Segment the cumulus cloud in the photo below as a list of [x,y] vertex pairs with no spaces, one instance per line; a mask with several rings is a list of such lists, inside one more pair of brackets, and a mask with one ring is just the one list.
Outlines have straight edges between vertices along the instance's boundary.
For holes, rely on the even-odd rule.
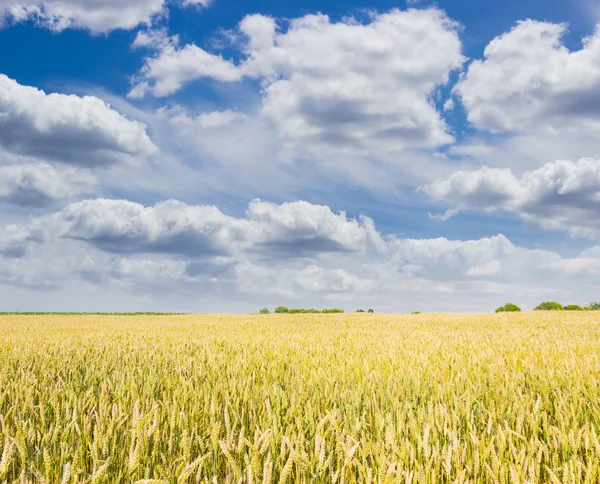
[[187,82],[205,77],[225,82],[238,81],[242,79],[243,74],[233,62],[225,60],[220,56],[209,53],[193,44],[180,47],[176,38],[166,39],[153,33],[150,37],[137,37],[133,47],[143,46],[159,48],[161,53],[156,57],[148,58],[140,76],[129,94],[130,98],[141,98],[149,92],[158,97],[165,97],[178,91]]
[[335,214],[327,207],[301,202],[286,203],[279,205],[255,200],[250,203],[246,218],[237,218],[226,215],[214,206],[190,205],[173,200],[159,203],[151,207],[124,200],[95,199],[72,203],[59,212],[36,219],[33,226],[36,232],[84,241],[99,249],[112,253],[162,253],[190,257],[208,257],[234,255],[244,251],[252,251],[275,257],[303,257],[333,252],[362,252],[370,250],[382,250],[385,244],[370,218],[350,219],[343,213]]
[[497,37],[490,42],[484,52],[484,60],[474,60],[454,90],[467,110],[468,120],[479,129],[497,132],[516,131],[547,130],[564,132],[586,130],[597,132],[600,125],[598,118],[600,107],[597,94],[600,84],[600,30],[583,40],[583,45],[579,50],[571,51],[565,46],[562,39],[567,27],[563,24],[525,20],[518,23],[512,30]]
[[155,153],[157,149],[148,136],[144,125],[139,122],[128,119],[113,109],[103,101],[95,97],[58,94],[48,94],[33,87],[23,86],[4,75],[0,74],[0,145],[9,152],[81,166],[103,166],[142,158]]
[[183,254],[190,256],[210,256],[226,254],[236,242],[242,242],[247,236],[247,222],[226,216],[214,206],[192,206],[176,201],[162,202],[152,207],[146,207],[140,204],[123,200],[95,199],[71,204],[58,213],[41,220],[41,224],[65,237],[85,241],[102,250],[115,253],[160,253]]
[[164,259],[136,259],[125,257],[106,256],[105,254],[94,254],[85,256],[77,266],[76,271],[84,280],[96,284],[107,284],[115,281],[124,284],[129,284],[149,286],[167,286],[179,283],[193,282],[192,278],[187,275],[187,263],[184,261]]
[[[503,235],[498,235],[474,240],[449,240],[445,238],[431,239],[399,239],[392,242],[392,263],[401,269],[407,266],[411,269],[409,275],[417,274],[422,277],[429,277],[438,280],[456,281],[460,276],[499,276],[508,275],[514,277],[520,276],[527,278],[527,269],[532,265],[550,261],[560,258],[555,254],[540,250],[523,248],[516,246]],[[415,272],[415,266],[420,270]]]
[[60,169],[45,163],[31,164],[0,166],[0,202],[31,208],[40,208],[51,206],[60,201],[68,201],[82,195],[94,192],[97,188],[97,181],[93,175],[80,169],[72,168]]
[[456,24],[438,9],[398,11],[372,15],[369,22],[362,23],[354,18],[334,23],[325,15],[309,15],[291,20],[286,30],[276,19],[260,15],[247,16],[240,24],[237,33],[243,61],[237,63],[192,44],[180,47],[175,39],[168,43],[155,42],[159,51],[157,55],[149,58],[130,94],[133,98],[149,94],[164,96],[174,93],[186,83],[196,79],[209,78],[224,82],[233,82],[248,78],[260,79],[264,88],[262,116],[276,127],[282,138],[291,146],[303,146],[315,149],[368,153],[396,151],[406,148],[435,147],[452,142],[453,138],[431,99],[438,86],[446,84],[452,71],[461,67],[464,61]]
[[580,277],[593,277],[595,278],[600,275],[600,257],[592,258],[586,257],[583,253],[577,258],[568,258],[555,261],[546,265],[545,267],[558,273],[563,276]]
[[[531,307],[541,298],[561,296],[582,303],[593,298],[593,278],[600,264],[597,251],[590,249],[577,257],[565,258],[553,252],[517,246],[501,235],[474,240],[406,239],[380,234],[369,218],[351,219],[326,207],[299,202],[278,205],[257,200],[250,203],[246,216],[236,217],[225,215],[215,207],[187,205],[177,201],[163,202],[151,207],[124,201],[99,199],[73,203],[57,213],[34,218],[29,224],[9,226],[0,233],[0,283],[6,286],[61,290],[73,281],[134,293],[142,291],[161,300],[166,293],[191,294],[200,292],[213,301],[221,301],[225,309],[233,298],[248,310],[267,303],[309,306],[375,307],[387,311],[428,310],[488,310],[509,300]],[[49,271],[49,259],[62,261]]]
[[381,250],[385,247],[385,243],[376,229],[372,219],[362,216],[358,219],[348,219],[344,212],[337,214],[333,213],[329,207],[311,204],[303,201],[291,203],[285,203],[281,205],[254,200],[248,207],[248,219],[257,231],[256,244],[266,250],[280,252],[293,256],[327,252],[355,252],[364,251],[370,249]]
[[[167,0],[161,0],[96,0],[92,1],[86,0],[0,0],[0,26],[3,22],[21,22],[29,20],[35,20],[36,24],[57,32],[70,28],[80,28],[90,30],[93,34],[105,33],[118,29],[132,29],[143,23],[149,24],[154,17],[166,14]],[[207,6],[211,0],[175,0],[173,3],[183,6]]]
[[138,31],[132,45],[133,49],[149,48],[156,49],[165,49],[177,45],[179,42],[179,36],[177,35],[171,36],[166,28],[150,28],[148,29]]
[[[141,291],[156,292],[162,290],[181,290],[187,284],[196,284],[200,281],[186,275],[188,263],[179,260],[123,256],[102,252],[66,239],[45,240],[43,250],[30,250],[18,257],[8,257],[0,252],[0,284],[11,286],[24,287],[37,290],[59,290],[74,283],[78,285],[85,283],[95,286],[101,286],[106,289],[116,287],[122,291],[127,289],[130,293]],[[59,260],[60,264],[50,262]]]
[[330,301],[357,300],[374,291],[378,285],[378,281],[372,278],[373,274],[338,268],[328,268],[313,264],[300,267],[291,267],[266,265],[247,261],[242,261],[235,266],[234,273],[235,289],[243,293],[257,295],[274,295],[298,301],[309,299],[313,300],[316,295]]
[[471,267],[466,273],[466,275],[475,277],[482,276],[493,276],[497,275],[501,272],[502,266],[501,262],[497,260],[491,260],[491,261],[477,265]]
[[315,265],[310,265],[298,272],[295,281],[300,290],[318,293],[348,293],[353,294],[366,292],[372,288],[373,281],[355,274],[350,273],[343,269],[336,269],[330,270],[324,269]]
[[[313,301],[320,297],[323,302],[334,301],[344,305],[352,304],[384,306],[394,311],[422,309],[428,310],[457,309],[466,301],[464,308],[470,310],[494,307],[511,299],[525,305],[531,305],[540,297],[554,297],[558,294],[570,294],[574,287],[560,284],[548,284],[548,277],[556,274],[556,266],[562,259],[557,253],[515,246],[502,235],[475,240],[419,239],[397,239],[388,241],[388,250],[374,254],[364,254],[359,257],[338,253],[335,258],[322,258],[309,266],[266,265],[246,260],[235,266],[236,290],[258,296],[272,294],[284,302]],[[591,297],[589,290],[581,292]]]
[[546,164],[538,169],[525,172],[519,179],[508,169],[496,169],[484,167],[474,171],[460,171],[447,178],[419,188],[435,201],[451,205],[446,218],[462,211],[473,210],[493,211],[502,210],[516,213],[525,220],[547,229],[568,231],[572,236],[599,237],[600,231],[600,160],[582,159],[574,163],[570,161],[558,161]]

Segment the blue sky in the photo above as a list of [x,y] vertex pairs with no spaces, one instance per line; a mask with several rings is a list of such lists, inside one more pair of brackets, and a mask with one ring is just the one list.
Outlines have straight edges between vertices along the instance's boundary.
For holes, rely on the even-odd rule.
[[597,123],[600,105],[600,34],[595,34],[600,4],[592,0],[483,2],[468,0],[393,2],[302,2],[195,0],[132,0],[125,9],[120,2],[0,0],[0,225],[0,300],[5,310],[143,310],[243,312],[266,306],[337,306],[352,310],[368,306],[387,312],[426,311],[487,311],[510,300],[529,308],[544,298],[584,304],[594,299],[600,267],[600,142]]

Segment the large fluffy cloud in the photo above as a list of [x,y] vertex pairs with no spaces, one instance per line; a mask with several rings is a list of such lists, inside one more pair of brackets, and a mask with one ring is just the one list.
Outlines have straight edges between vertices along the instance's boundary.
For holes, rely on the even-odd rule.
[[359,252],[371,249],[379,250],[385,245],[371,219],[362,216],[360,220],[350,219],[343,213],[335,214],[328,207],[313,205],[306,202],[287,203],[280,205],[255,200],[250,203],[246,218],[237,218],[226,215],[214,206],[190,205],[176,201],[166,201],[150,207],[124,200],[95,199],[72,203],[56,214],[42,217],[36,220],[32,227],[35,233],[48,233],[87,242],[102,250],[114,253],[167,253],[191,258],[196,257],[232,255],[248,250],[281,257],[298,257],[330,252]]
[[147,135],[145,126],[139,122],[128,119],[113,109],[103,101],[95,97],[58,94],[48,94],[33,87],[23,86],[4,75],[0,74],[0,144],[5,150],[15,153],[82,166],[96,166],[131,160],[155,153],[157,149]]
[[598,237],[600,233],[600,161],[589,159],[582,159],[574,163],[570,161],[558,161],[546,164],[538,169],[526,172],[520,177],[515,176],[509,169],[496,169],[484,167],[474,171],[460,171],[448,178],[420,188],[434,200],[451,206],[445,217],[467,210],[477,210],[490,211],[503,210],[516,213],[527,221],[532,222],[544,228],[569,231],[574,236]]
[[600,29],[584,40],[581,50],[571,51],[561,42],[567,25],[527,20],[520,22],[509,32],[497,37],[485,48],[483,60],[475,60],[455,88],[467,111],[469,121],[480,129],[492,131],[522,131],[546,129],[565,132],[584,129],[596,132],[600,126],[598,119],[600,108],[597,93],[600,86]]
[[399,239],[392,242],[391,260],[405,274],[418,275],[451,282],[459,280],[463,277],[491,278],[501,280],[507,280],[520,278],[523,283],[529,278],[527,273],[533,266],[552,262],[561,258],[557,255],[546,251],[532,249],[528,249],[516,246],[502,235],[473,240],[449,240],[444,238],[432,239]]
[[73,168],[60,169],[44,163],[38,164],[28,164],[0,166],[0,201],[7,203],[24,207],[39,208],[50,206],[59,201],[68,201],[81,195],[93,192],[97,187],[97,181],[90,173]]
[[265,249],[285,253],[292,256],[326,252],[358,252],[370,249],[381,250],[385,244],[370,218],[361,216],[359,220],[353,219],[348,219],[345,213],[334,214],[329,207],[316,205],[301,201],[279,205],[256,200],[249,204],[248,219],[257,232],[257,243]]
[[[131,29],[142,23],[149,23],[154,16],[165,14],[167,0],[32,0],[0,0],[0,27],[3,22],[19,22],[32,19],[45,27],[58,32],[68,28],[85,28],[94,33],[103,33],[118,29]],[[210,0],[175,0],[174,3],[185,6],[191,5],[204,6],[208,4]]]
[[243,241],[247,236],[247,222],[226,216],[214,206],[192,206],[176,201],[162,202],[153,207],[145,207],[140,204],[123,200],[95,199],[71,204],[56,214],[40,220],[40,224],[48,226],[49,230],[65,237],[85,241],[105,251],[117,253],[161,253],[184,254],[190,257],[207,255],[211,256],[228,253],[234,243]]
[[[269,302],[300,306],[374,307],[389,311],[426,310],[488,310],[510,299],[529,308],[543,298],[558,298],[583,303],[591,299],[596,288],[592,280],[600,266],[597,250],[591,249],[576,257],[564,258],[553,252],[516,246],[502,235],[475,240],[409,239],[381,235],[369,218],[351,219],[326,207],[299,202],[278,205],[259,201],[252,202],[244,216],[236,217],[223,214],[217,207],[188,205],[173,201],[149,207],[121,200],[99,200],[73,203],[55,214],[35,218],[29,224],[8,226],[0,237],[0,283],[7,287],[62,290],[74,281],[84,285],[100,286],[105,290],[118,288],[124,293],[152,293],[156,303],[167,294],[189,295],[200,293],[218,310],[229,308],[233,299],[241,310],[253,310]],[[204,310],[185,303],[178,309]],[[49,260],[61,260],[60,264],[49,267]]]
[[[274,19],[260,15],[247,16],[239,25],[238,38],[243,60],[237,63],[193,45],[179,46],[176,38],[168,42],[159,35],[158,55],[148,58],[131,96],[135,97],[150,93],[159,96],[169,95],[191,80],[209,78],[224,82],[237,81],[247,77],[260,79],[264,87],[262,115],[276,126],[282,138],[289,146],[372,154],[399,150],[409,147],[433,147],[450,143],[453,138],[431,99],[438,86],[446,84],[452,71],[460,67],[464,61],[455,24],[438,9],[395,11],[374,15],[365,23],[350,19],[334,23],[326,15],[310,15],[292,20],[286,29]],[[137,44],[145,45],[152,44],[152,37],[147,37]]]

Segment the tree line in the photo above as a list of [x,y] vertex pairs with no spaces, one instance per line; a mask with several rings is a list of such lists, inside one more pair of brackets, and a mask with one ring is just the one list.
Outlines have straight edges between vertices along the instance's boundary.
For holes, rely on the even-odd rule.
[[[344,310],[335,308],[331,309],[324,309],[320,310],[314,309],[301,309],[289,308],[282,306],[278,306],[274,311],[274,313],[279,314],[327,314],[344,313]],[[262,314],[271,314],[271,311],[267,308],[262,308],[259,313]]]
[[[592,302],[583,307],[575,304],[569,304],[564,306],[558,302],[552,301],[546,301],[539,304],[533,311],[600,311],[600,302]],[[344,313],[344,310],[335,308],[318,310],[316,309],[302,309],[288,308],[283,306],[279,306],[274,311],[275,314],[329,314]],[[512,303],[508,303],[494,310],[496,313],[511,312],[521,312],[522,308]],[[355,313],[374,313],[373,309],[364,310],[359,308]],[[268,308],[264,308],[259,311],[259,314],[272,314]],[[418,311],[411,314],[415,315],[422,314]]]
[[[595,311],[600,310],[600,302],[593,302],[584,307],[575,304],[571,304],[564,306],[556,301],[547,301],[540,303],[536,308],[535,306],[534,311],[559,311],[563,310],[572,311]],[[496,309],[495,313],[508,312],[521,312],[522,310],[520,307],[512,303],[508,303]]]

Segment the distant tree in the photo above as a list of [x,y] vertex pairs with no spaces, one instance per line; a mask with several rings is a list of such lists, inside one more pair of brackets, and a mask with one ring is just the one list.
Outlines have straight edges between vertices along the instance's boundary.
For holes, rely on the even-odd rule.
[[495,310],[496,313],[507,312],[521,312],[521,308],[516,305],[512,303],[508,303],[500,307]]
[[414,312],[411,314],[416,315],[423,314],[419,311]]
[[583,308],[577,305],[571,304],[573,305],[568,305],[563,308],[564,310],[577,311],[583,311]]
[[550,301],[546,302],[544,302],[538,305],[534,310],[538,311],[542,310],[549,311],[554,311],[561,310],[563,309],[562,305],[556,302]]
[[289,308],[281,306],[278,306],[274,312],[280,314],[280,313],[287,314],[304,314],[337,313],[344,313],[344,310],[335,308],[331,309],[325,309],[321,310],[313,309],[305,309]]
[[585,310],[596,310],[596,311],[600,310],[600,303],[598,302],[592,302],[585,307]]
[[355,312],[359,313],[365,313],[365,311],[361,309],[360,309]]
[[374,310],[373,309],[369,309],[368,312],[368,313],[372,313],[370,314],[374,313]]
[[268,308],[264,308],[260,310],[259,314],[271,314],[270,310]]

